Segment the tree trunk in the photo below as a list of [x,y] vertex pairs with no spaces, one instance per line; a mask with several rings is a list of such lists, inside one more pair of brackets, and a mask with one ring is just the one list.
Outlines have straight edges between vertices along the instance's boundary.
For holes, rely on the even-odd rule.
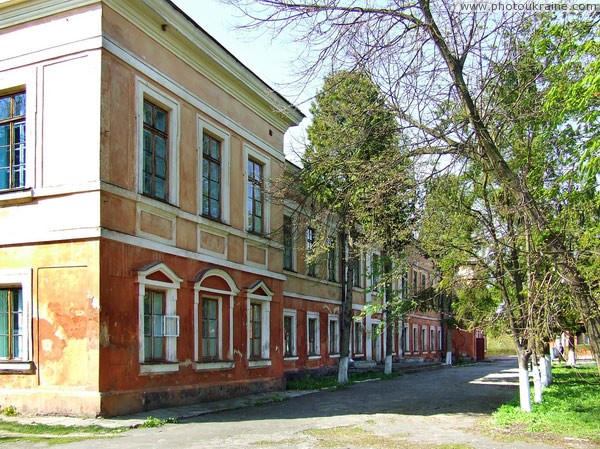
[[352,327],[352,312],[353,290],[354,265],[356,257],[353,246],[346,241],[347,234],[342,232],[340,246],[346,253],[346,257],[342,257],[341,293],[342,301],[340,335],[340,359],[338,369],[338,383],[348,383],[348,371],[350,348],[350,339]]
[[574,338],[572,334],[568,333],[567,336],[567,361],[567,365],[572,367],[576,365],[576,353],[575,349]]
[[586,331],[590,336],[590,346],[600,373],[600,306],[592,296],[589,286],[579,271],[573,258],[566,246],[563,237],[552,230],[527,187],[510,168],[502,156],[476,106],[463,75],[463,63],[454,56],[433,18],[427,0],[420,0],[420,5],[425,17],[425,28],[439,50],[446,63],[473,128],[479,144],[478,151],[473,151],[471,157],[478,160],[489,170],[495,174],[499,182],[512,192],[518,201],[519,205],[539,231],[547,235],[546,242],[547,250],[554,255],[553,260],[569,287],[575,304],[585,323]]
[[447,328],[447,334],[446,343],[447,347],[446,354],[446,365],[452,366],[452,352],[453,340],[452,331],[453,331],[452,327],[448,323]]
[[549,354],[544,354],[544,356],[540,358],[541,382],[542,388],[548,387],[552,382],[552,366]]
[[530,387],[528,366],[528,361],[530,356],[528,352],[520,348],[518,351],[519,385],[519,389],[520,405],[522,412],[531,412]]
[[540,359],[535,354],[532,360],[532,370],[534,386],[534,402],[540,404],[538,403],[542,403],[542,380],[541,367],[539,363]]
[[383,254],[383,266],[385,285],[385,299],[384,308],[385,317],[384,315],[386,334],[386,350],[385,357],[384,374],[388,375],[392,373],[393,341],[394,336],[393,329],[393,322],[391,309],[393,298],[393,290],[390,277],[392,272],[392,263],[390,259],[384,252]]

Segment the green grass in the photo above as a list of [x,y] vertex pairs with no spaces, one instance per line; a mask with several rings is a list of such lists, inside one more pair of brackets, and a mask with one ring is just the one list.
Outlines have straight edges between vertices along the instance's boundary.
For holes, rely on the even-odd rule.
[[316,376],[312,377],[307,375],[303,377],[286,381],[286,389],[291,390],[318,390],[327,388],[332,389],[342,389],[353,383],[362,382],[372,380],[386,380],[395,378],[401,376],[401,373],[393,373],[386,375],[382,373],[367,372],[365,373],[355,373],[349,375],[349,382],[346,384],[339,384],[337,380],[337,375],[321,376]]
[[128,429],[124,427],[116,428],[108,428],[100,426],[67,426],[36,424],[22,424],[0,420],[0,445],[18,442],[41,443],[45,443],[49,445],[64,444],[79,441],[88,440],[92,438],[100,438],[111,437]]
[[497,336],[487,336],[487,356],[490,357],[505,356],[509,356],[516,355],[514,343],[511,336],[507,335],[501,335]]
[[500,407],[493,415],[493,425],[505,432],[514,433],[527,432],[533,435],[554,439],[575,438],[585,439],[600,444],[600,377],[594,365],[581,365],[574,368],[553,366],[553,384],[543,391],[543,404],[532,404],[532,413],[525,413],[520,410],[518,396],[511,402]]

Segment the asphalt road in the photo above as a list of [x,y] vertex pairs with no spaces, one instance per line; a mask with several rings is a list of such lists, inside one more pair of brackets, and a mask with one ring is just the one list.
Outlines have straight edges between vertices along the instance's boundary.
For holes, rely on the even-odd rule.
[[[116,438],[88,441],[55,447],[76,449],[111,448],[161,449],[182,448],[215,449],[244,448],[375,448],[379,449],[438,448],[452,444],[443,448],[478,449],[554,449],[579,446],[569,442],[556,446],[519,441],[497,441],[483,431],[483,422],[498,406],[510,400],[517,391],[517,359],[505,359],[463,367],[449,367],[438,370],[402,376],[393,380],[366,382],[336,391],[324,391],[280,402],[207,415],[180,423],[152,429],[134,429]],[[29,443],[25,447],[42,447]]]

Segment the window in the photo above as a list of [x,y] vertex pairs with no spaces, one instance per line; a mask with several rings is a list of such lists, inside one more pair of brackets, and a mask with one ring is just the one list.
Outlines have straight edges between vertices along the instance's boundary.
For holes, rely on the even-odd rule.
[[354,355],[360,355],[364,354],[363,337],[363,325],[361,321],[354,321],[353,329],[353,333]]
[[335,239],[329,239],[328,246],[327,258],[328,276],[328,280],[332,282],[337,282],[337,255],[336,244]]
[[163,330],[164,324],[164,293],[161,292],[147,291],[144,297],[144,360],[149,361],[164,360],[164,334]]
[[371,337],[371,360],[379,360],[380,350],[380,340],[381,334],[378,323],[372,323],[371,326],[370,339]]
[[0,96],[0,191],[20,188],[25,187],[26,165],[26,96],[25,91],[11,94]]
[[413,325],[413,343],[412,341],[413,347],[413,352],[419,352],[419,340],[418,327],[417,325]]
[[179,184],[179,157],[178,153],[179,139],[179,104],[172,98],[141,78],[136,78],[136,102],[138,118],[137,165],[136,175],[138,191],[148,197],[160,200],[178,206]]
[[262,352],[261,345],[262,347],[262,308],[260,303],[251,303],[250,308],[250,358],[261,358]]
[[25,344],[24,337],[25,333],[24,324],[24,309],[22,288],[0,288],[0,360],[23,360],[25,352]]
[[219,302],[217,299],[203,298],[202,303],[202,353],[201,355],[202,359],[210,359],[215,360],[219,358],[219,337],[220,333],[219,328]]
[[403,329],[403,333],[402,337],[403,341],[402,346],[403,344],[403,350],[406,354],[406,352],[410,352],[409,341],[409,327],[408,325],[404,325]]
[[203,153],[202,166],[202,215],[217,220],[221,220],[221,166],[222,158],[221,141],[207,134],[203,134],[202,155]]
[[421,274],[421,290],[425,290],[423,289],[427,288],[427,279],[425,274]]
[[373,293],[377,293],[380,289],[381,266],[381,262],[379,254],[373,254],[371,261],[371,286]]
[[274,292],[261,280],[257,280],[251,286],[247,288],[247,315],[248,319],[247,326],[248,332],[247,347],[248,349],[247,354],[249,367],[259,367],[270,366],[270,308],[271,302]]
[[412,272],[413,290],[412,294],[415,295],[417,294],[418,290],[418,274],[416,270],[413,270]]
[[430,336],[429,340],[430,348],[430,352],[434,352],[435,350],[435,330],[432,326],[430,329]]
[[293,232],[293,225],[291,217],[287,216],[284,216],[283,230],[284,258],[284,269],[289,270],[294,270]]
[[423,326],[421,331],[422,335],[422,352],[427,352],[428,345],[427,344],[427,328],[424,326]]
[[328,347],[329,355],[339,355],[340,351],[339,321],[339,316],[330,314],[328,320]]
[[362,287],[362,283],[361,281],[362,277],[361,268],[361,260],[360,255],[356,255],[356,256],[353,262],[354,263],[353,278],[353,285],[356,287]]
[[169,177],[168,168],[168,158],[169,150],[168,146],[169,138],[169,112],[147,100],[144,100],[143,105],[143,193],[148,196],[164,201],[168,201],[168,181]]
[[442,351],[443,347],[442,334],[442,328],[440,327],[439,326],[437,331],[438,333],[438,350],[441,351]]
[[403,274],[401,278],[401,295],[402,299],[407,299],[408,297],[408,282],[406,274]]
[[194,369],[198,371],[221,369],[229,369],[234,367],[233,356],[233,319],[234,299],[239,290],[231,276],[223,270],[213,268],[202,270],[193,278],[195,282],[194,287]]
[[138,269],[139,303],[140,316],[139,320],[140,337],[139,358],[141,365],[140,374],[164,373],[178,371],[179,367],[177,360],[177,339],[179,335],[179,318],[176,314],[177,294],[182,279],[177,276],[163,262],[151,264]]
[[319,314],[314,312],[307,312],[307,352],[309,357],[320,356],[320,333],[319,318]]
[[316,276],[316,265],[314,259],[315,230],[309,226],[306,231],[306,244],[307,266],[307,274],[310,276]]
[[261,234],[264,232],[264,210],[263,179],[263,165],[249,158],[247,168],[248,172],[247,183],[247,230],[254,233]]
[[297,357],[296,334],[296,310],[286,309],[284,311],[284,357],[288,358]]
[[0,269],[0,371],[24,373],[34,373],[32,358],[32,322],[31,318],[32,298],[32,275],[31,270],[18,271],[14,270]]

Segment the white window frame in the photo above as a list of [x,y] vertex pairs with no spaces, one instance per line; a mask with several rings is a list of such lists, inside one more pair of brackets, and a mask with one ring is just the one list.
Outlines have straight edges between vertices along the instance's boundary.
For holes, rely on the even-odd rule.
[[[305,252],[304,250],[305,258],[305,267],[306,275],[310,277],[318,277],[319,273],[317,260],[315,260],[314,254],[315,250],[314,246],[316,241],[316,229],[310,225],[306,227],[304,234],[304,238]],[[311,234],[312,240],[309,240],[309,230]]]
[[16,189],[11,189],[0,192],[0,201],[21,200],[25,200],[32,197],[31,189],[36,185],[36,177],[41,176],[41,172],[37,174],[35,169],[36,151],[36,129],[37,103],[37,90],[36,73],[35,69],[27,68],[5,71],[0,78],[0,92],[5,93],[19,91],[25,91],[26,99],[25,105],[26,109],[25,123],[26,131],[26,144],[25,185]]
[[404,324],[403,328],[404,330],[403,338],[402,343],[402,347],[403,353],[409,353],[411,352],[410,343],[409,345],[410,339],[410,327],[408,324]]
[[[246,297],[247,299],[247,352],[248,366],[251,368],[257,368],[271,365],[270,352],[270,311],[271,303],[274,292],[262,281],[258,281],[248,288]],[[260,303],[261,307],[261,360],[251,359],[250,324],[251,315],[250,311],[252,303]],[[262,288],[266,295],[261,295],[254,292]]]
[[24,325],[23,328],[23,357],[19,360],[0,360],[0,371],[6,372],[23,373],[34,373],[33,358],[33,337],[32,314],[33,299],[32,294],[32,269],[17,270],[9,269],[0,269],[0,286],[3,288],[20,287],[23,300],[23,313],[22,317]]
[[203,137],[205,133],[212,136],[221,142],[221,193],[221,216],[220,220],[226,224],[230,224],[230,201],[231,197],[230,190],[231,183],[230,178],[230,171],[231,137],[228,132],[220,128],[198,115],[197,119],[198,127],[197,143],[198,155],[198,215],[202,216],[203,175]]
[[[307,345],[307,356],[309,360],[315,360],[321,358],[320,337],[320,314],[317,312],[307,312],[306,329],[307,337],[306,341]],[[310,354],[309,350],[310,346],[310,328],[309,324],[311,320],[315,320],[315,324],[316,323],[314,332],[315,332],[314,338],[315,340],[315,354]]]
[[[144,298],[147,289],[151,290],[164,292],[165,296],[165,315],[179,321],[179,317],[176,315],[177,309],[177,294],[183,279],[178,276],[165,264],[161,262],[150,266],[147,268],[139,270],[137,279],[138,287],[138,303],[139,311],[138,315],[139,319],[138,328],[140,374],[151,374],[175,372],[179,370],[179,365],[177,362],[177,341],[178,335],[163,335],[165,346],[165,363],[146,363],[144,353]],[[168,278],[171,282],[166,282],[149,279],[147,277],[159,271]]]
[[429,352],[428,341],[428,335],[429,333],[428,326],[422,326],[421,329],[422,347],[422,351],[423,353],[427,353]]
[[[328,353],[330,358],[336,358],[340,357],[340,322],[339,315],[335,314],[328,314]],[[336,323],[337,331],[337,335],[333,336],[331,334],[331,325],[332,321]],[[331,345],[333,341],[334,347],[334,352],[329,351]]]
[[293,361],[298,360],[297,345],[297,310],[293,309],[284,309],[283,312],[284,321],[286,317],[291,318],[291,335],[292,355],[285,355],[285,326],[283,326],[283,344],[284,360],[289,361]]
[[429,327],[429,349],[431,353],[434,353],[436,350],[435,344],[436,340],[436,331],[434,326]]
[[262,154],[257,150],[247,144],[244,144],[243,149],[243,155],[244,167],[243,172],[244,194],[243,198],[244,208],[244,230],[248,232],[247,220],[248,214],[247,200],[248,194],[248,160],[252,159],[261,164],[263,168],[263,231],[261,235],[266,235],[270,234],[271,211],[270,204],[270,199],[268,194],[271,174],[271,161],[269,157]]
[[443,349],[443,338],[442,340],[443,335],[442,331],[442,327],[438,327],[437,329],[438,339],[438,350],[441,352]]
[[172,205],[179,206],[179,151],[180,119],[180,104],[176,100],[142,78],[136,77],[136,107],[137,129],[136,168],[135,172],[137,191],[143,196],[143,107],[144,99],[163,108],[169,113],[168,166],[168,195],[167,202]]
[[[203,307],[204,300],[213,300],[217,302],[217,320],[218,324],[217,333],[218,331],[217,340],[217,361],[223,361],[223,312],[222,314],[223,301],[221,296],[200,293],[198,296],[197,306],[195,308],[195,316],[199,315]],[[197,336],[198,342],[195,347],[195,359],[200,363],[204,359],[200,357],[200,346],[199,341],[201,340],[202,334],[200,327],[202,320],[198,317],[198,329]]]
[[[377,328],[381,325],[381,320],[371,318],[371,319],[367,321],[368,325],[367,342],[367,357],[368,359],[376,361],[380,359],[381,350],[381,346],[384,335],[384,333],[378,333],[377,331],[373,332],[373,327]],[[377,353],[373,354],[373,344]]]
[[[234,367],[233,354],[233,331],[234,323],[233,319],[234,303],[234,298],[240,291],[231,276],[223,270],[219,269],[202,270],[196,277],[197,280],[194,285],[194,361],[194,369],[198,371],[204,370],[225,369],[229,369]],[[200,356],[200,349],[201,327],[199,310],[202,306],[202,298],[218,300],[218,318],[219,322],[218,331],[218,354],[219,360],[215,361],[205,361],[199,360]],[[224,338],[223,331],[223,325],[225,317],[223,315],[223,300],[229,297],[229,314],[227,318],[229,321],[229,344],[226,349],[223,343]],[[202,286],[203,282],[211,277],[217,277],[222,279],[229,285],[227,290],[218,289]]]
[[[353,320],[352,333],[352,340],[353,352],[354,356],[365,356],[365,342],[363,337],[364,333],[364,323],[360,320]],[[357,340],[356,339],[356,332],[357,326],[360,330],[360,348],[357,348],[355,344]],[[357,349],[361,349],[358,352]]]
[[419,331],[419,326],[415,324],[413,324],[412,329],[412,352],[415,353],[419,353],[420,351],[419,338],[420,338]]

